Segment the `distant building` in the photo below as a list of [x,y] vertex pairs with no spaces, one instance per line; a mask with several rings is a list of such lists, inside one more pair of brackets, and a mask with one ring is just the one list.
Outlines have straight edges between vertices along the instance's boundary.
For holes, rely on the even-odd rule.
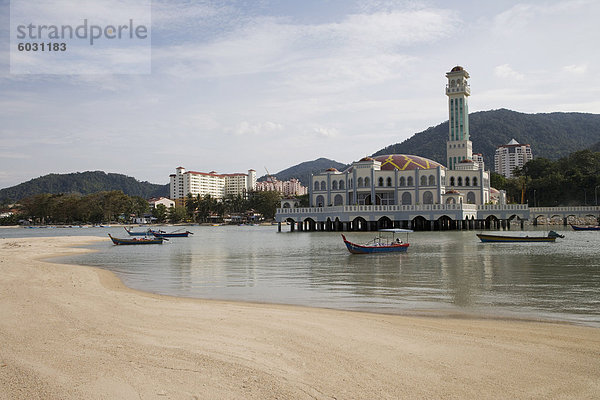
[[287,181],[280,181],[275,178],[268,178],[268,180],[263,182],[257,182],[255,189],[257,191],[276,191],[280,193],[285,196],[298,196],[303,195],[308,193],[308,188],[302,185],[298,179],[293,178]]
[[167,209],[175,206],[175,202],[172,200],[164,197],[161,197],[157,198],[152,198],[148,200],[148,202],[151,208],[156,208],[157,205],[160,204],[164,205]]
[[529,161],[533,159],[531,149],[529,144],[520,144],[513,138],[508,144],[498,147],[495,153],[495,172],[508,178],[512,177],[515,168],[521,168]]
[[246,197],[247,193],[254,190],[256,183],[256,172],[252,169],[248,170],[247,174],[242,173],[226,174],[219,174],[214,171],[207,173],[203,172],[187,171],[182,167],[178,167],[175,174],[170,174],[170,186],[169,191],[171,200],[175,201],[176,205],[183,205],[188,194],[195,196],[199,195],[204,196],[208,194],[212,197],[217,199],[221,199],[227,195],[238,195]]

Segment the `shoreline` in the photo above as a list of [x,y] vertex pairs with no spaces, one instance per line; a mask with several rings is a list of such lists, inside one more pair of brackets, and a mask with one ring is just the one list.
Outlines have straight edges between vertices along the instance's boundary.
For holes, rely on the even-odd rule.
[[325,309],[300,306],[197,299],[159,295],[127,288],[113,272],[99,268],[50,263],[44,259],[89,251],[76,247],[102,238],[82,236],[0,239],[0,385],[3,389],[0,399],[7,398],[188,398],[266,399],[331,398],[597,398],[600,394],[600,329],[564,322],[472,318],[462,315],[401,315]]

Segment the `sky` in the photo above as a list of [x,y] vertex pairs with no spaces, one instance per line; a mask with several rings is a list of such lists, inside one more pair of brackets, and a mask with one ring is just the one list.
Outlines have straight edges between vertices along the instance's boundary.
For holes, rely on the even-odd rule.
[[[600,53],[598,49],[600,4],[599,0],[497,1],[277,0],[152,1],[150,69],[129,73],[108,73],[92,68],[78,73],[24,74],[11,71],[11,14],[8,0],[0,0],[0,189],[48,174],[101,170],[128,175],[142,181],[165,184],[177,167],[204,172],[235,173],[255,169],[258,175],[277,172],[299,163],[323,157],[349,163],[448,120],[445,73],[460,64],[470,75],[469,112],[504,108],[527,113],[560,112],[600,113]],[[72,11],[68,0],[44,0],[52,3],[53,16]],[[105,59],[114,64],[137,55],[125,51]],[[120,9],[124,0],[97,1],[108,9]]]

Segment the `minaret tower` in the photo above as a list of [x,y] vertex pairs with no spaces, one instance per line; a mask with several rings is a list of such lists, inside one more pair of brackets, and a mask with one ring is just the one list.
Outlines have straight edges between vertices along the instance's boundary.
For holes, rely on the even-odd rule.
[[469,139],[469,128],[468,97],[470,94],[470,89],[467,80],[470,77],[467,71],[461,66],[456,66],[449,72],[445,74],[448,79],[448,83],[446,87],[446,94],[449,98],[448,102],[449,108],[449,137],[447,143],[447,167],[450,169],[456,169],[457,164],[466,159],[472,159],[472,143]]

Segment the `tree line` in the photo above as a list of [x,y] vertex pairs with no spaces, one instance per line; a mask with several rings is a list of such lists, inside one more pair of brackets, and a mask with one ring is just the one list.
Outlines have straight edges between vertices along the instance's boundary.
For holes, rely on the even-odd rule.
[[[147,200],[139,196],[129,196],[118,190],[100,192],[87,195],[73,194],[51,194],[47,193],[34,195],[21,200],[18,204],[11,206],[10,210],[17,210],[14,214],[8,217],[0,218],[0,225],[14,225],[24,220],[34,224],[72,224],[131,223],[137,218],[150,214],[160,223],[165,222],[179,223],[184,222],[205,222],[223,219],[226,215],[234,213],[242,214],[250,211],[260,214],[266,219],[273,219],[281,198],[278,192],[252,192],[247,200],[239,195],[228,195],[221,199],[217,199],[209,195],[203,196],[193,196],[189,194],[185,200],[185,205],[168,208],[161,204],[151,209]],[[9,206],[2,209],[8,210]]]
[[525,203],[531,206],[547,207],[556,206],[599,205],[600,197],[600,152],[595,152],[588,150],[582,150],[555,161],[545,158],[536,158],[528,162],[520,169],[515,169],[515,177],[508,178],[492,172],[491,186],[496,188],[506,190],[508,201],[512,203]]

